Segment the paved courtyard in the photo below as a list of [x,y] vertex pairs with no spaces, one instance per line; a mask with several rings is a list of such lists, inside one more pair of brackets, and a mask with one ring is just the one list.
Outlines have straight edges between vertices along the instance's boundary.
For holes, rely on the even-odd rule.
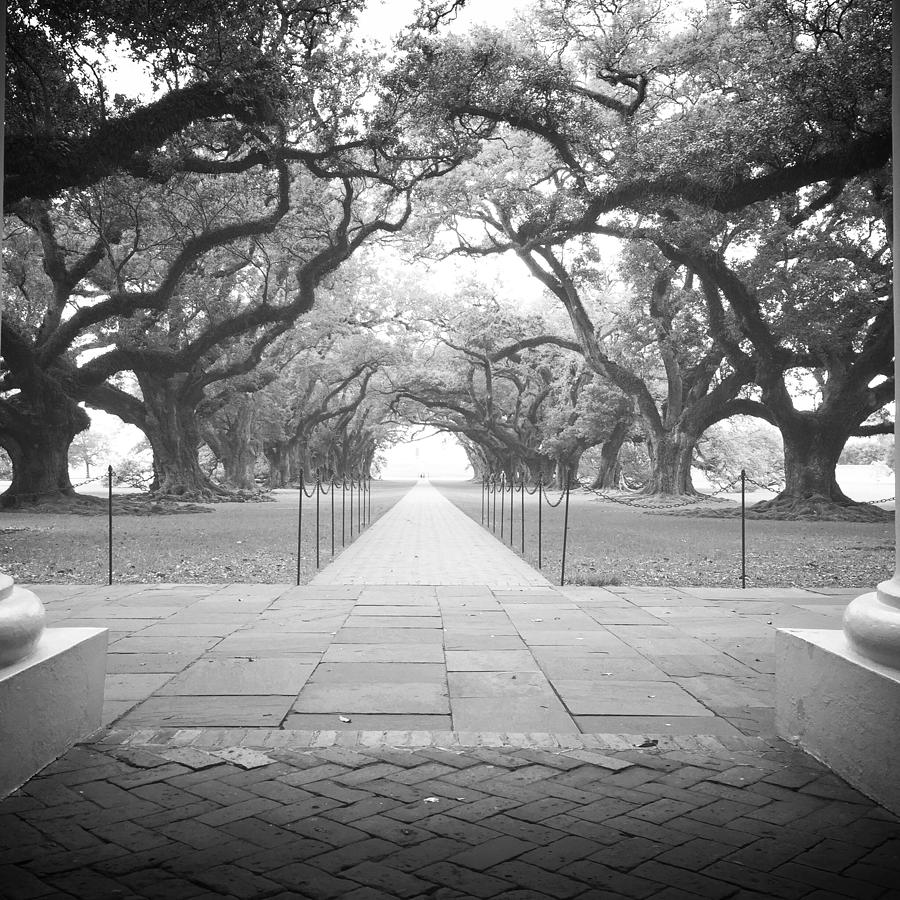
[[110,640],[103,733],[74,749],[0,804],[0,897],[665,897],[890,897],[900,883],[900,824],[812,759],[776,739],[772,719],[775,627],[838,628],[845,603],[860,591],[554,587],[426,484],[419,484],[308,585],[36,586],[52,625],[108,627]]

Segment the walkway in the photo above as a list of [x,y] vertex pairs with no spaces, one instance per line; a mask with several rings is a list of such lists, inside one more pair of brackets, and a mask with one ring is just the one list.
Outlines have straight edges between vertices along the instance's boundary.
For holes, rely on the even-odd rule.
[[888,898],[900,878],[899,821],[772,734],[773,640],[775,627],[835,627],[852,591],[553,587],[427,485],[419,485],[308,586],[202,585],[38,586],[52,624],[110,627],[104,735],[73,750],[0,804],[0,897],[287,898],[666,898]]
[[496,588],[547,587],[549,583],[534,569],[451,503],[436,489],[427,482],[420,482],[340,556],[312,580],[313,585],[357,584],[450,585],[478,585]]

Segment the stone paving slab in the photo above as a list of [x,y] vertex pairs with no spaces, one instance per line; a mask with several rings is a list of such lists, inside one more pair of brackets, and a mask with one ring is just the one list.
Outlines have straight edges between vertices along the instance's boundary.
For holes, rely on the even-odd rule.
[[[487,726],[511,732],[569,728],[574,732],[606,728],[622,717],[648,733],[675,718],[674,728],[705,719],[708,733],[773,734],[774,632],[782,622],[811,626],[820,623],[817,598],[826,598],[828,608],[840,610],[847,597],[810,591],[709,591],[722,599],[709,599],[697,589],[553,587],[548,585],[492,588],[482,585],[194,586],[37,587],[54,625],[83,621],[86,608],[94,611],[93,621],[112,628],[118,638],[110,645],[105,723],[153,724],[149,717],[166,708],[166,698],[181,698],[171,712],[180,726],[234,724],[288,727],[289,715],[331,716],[335,724],[348,707],[338,684],[373,702],[378,691],[383,716],[449,716],[449,729],[482,730]],[[489,683],[491,674],[538,675],[565,717],[540,725],[505,687],[474,698],[448,692],[449,706],[422,707],[419,684],[451,685],[451,676],[470,673]],[[377,711],[361,709],[354,700],[353,712],[377,726]],[[263,709],[254,707],[256,696],[287,698]]]
[[460,511],[430,484],[421,481],[380,518],[374,527],[365,532],[312,580],[311,585],[360,584],[515,586],[548,586],[546,579],[489,533]]

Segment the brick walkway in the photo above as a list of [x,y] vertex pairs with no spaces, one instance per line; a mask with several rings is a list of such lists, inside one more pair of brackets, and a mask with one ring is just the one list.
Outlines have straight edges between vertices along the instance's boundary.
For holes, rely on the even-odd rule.
[[169,734],[169,743],[145,747],[109,742],[76,748],[0,805],[0,893],[3,897],[290,898],[593,898],[862,898],[895,897],[900,870],[900,825],[806,756],[782,748],[756,753],[706,750],[605,749],[602,739],[590,750],[495,747],[412,747],[335,745],[338,735],[321,735],[312,749],[277,732],[285,746],[256,750],[227,746],[237,734]]
[[[772,641],[775,627],[835,627],[852,591],[554,588],[424,484],[417,487],[309,586],[40,586],[51,623],[110,627],[105,733],[69,752],[0,804],[0,898],[204,897],[497,898],[872,898],[896,896],[900,872],[900,823],[813,760],[774,738],[772,726]],[[365,569],[369,584],[346,583]]]

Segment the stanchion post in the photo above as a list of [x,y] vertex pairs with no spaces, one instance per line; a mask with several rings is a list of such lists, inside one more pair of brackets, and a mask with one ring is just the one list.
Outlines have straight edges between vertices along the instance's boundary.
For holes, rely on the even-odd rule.
[[746,589],[746,554],[745,503],[746,472],[743,468],[741,471],[741,583],[742,589]]
[[357,531],[360,535],[363,527],[363,510],[364,498],[362,488],[362,480],[360,475],[357,482],[357,512],[358,520],[357,524],[358,526]]
[[350,540],[353,541],[354,527],[354,481],[353,483],[352,472],[349,478],[350,490],[350,508],[349,512],[350,530]]
[[510,478],[510,524],[509,528],[510,534],[510,547],[512,548],[514,544],[514,511],[515,505],[514,501],[515,497],[515,476],[513,472]]
[[560,586],[563,586],[565,582],[565,568],[566,560],[567,538],[568,525],[569,503],[570,486],[569,479],[569,473],[567,470],[565,474],[566,480],[566,487],[565,506],[563,539],[561,565]]
[[369,474],[367,483],[368,489],[368,521],[371,525],[372,515],[371,507],[372,499],[372,493],[371,489],[372,479],[371,474]]
[[301,566],[302,527],[303,501],[305,491],[304,474],[302,470],[300,472],[300,481],[298,509],[297,553],[296,585],[300,586]]
[[334,489],[335,485],[333,473],[332,473],[330,481],[331,504],[330,508],[331,516],[331,553],[332,559],[335,555],[335,520],[334,497]]
[[316,493],[316,569],[318,570],[320,566],[320,498],[321,490],[320,473],[317,468],[315,485]]
[[526,493],[525,486],[525,474],[523,470],[521,477],[521,499],[520,510],[521,514],[520,529],[520,539],[521,553],[524,558],[525,551],[525,497]]
[[108,467],[108,584],[113,585],[113,500],[112,494],[113,478],[113,469],[110,464]]
[[539,475],[538,480],[537,496],[538,502],[538,569],[542,570],[542,518],[543,496],[543,492],[542,475]]
[[501,502],[500,527],[500,537],[502,542],[504,535],[505,511],[505,472],[501,472],[500,481]]
[[492,481],[493,509],[493,518],[492,533],[496,533],[496,476],[492,476]]
[[341,543],[342,549],[345,545],[346,512],[346,475],[342,473],[341,478],[342,493],[341,516],[341,520],[342,532]]
[[482,477],[481,494],[481,521],[482,527],[484,524],[485,502],[485,477],[483,473]]

